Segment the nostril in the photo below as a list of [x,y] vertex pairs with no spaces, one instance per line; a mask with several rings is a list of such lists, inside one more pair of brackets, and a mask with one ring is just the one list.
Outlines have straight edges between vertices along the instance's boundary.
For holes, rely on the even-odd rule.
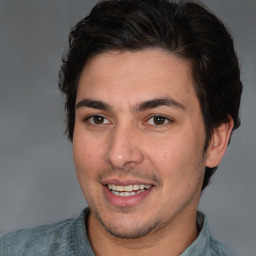
[[107,151],[106,152],[106,161],[111,164],[111,166],[115,168],[119,168],[123,169],[125,167],[138,165],[143,160],[143,156],[141,148],[142,145],[138,142],[138,137],[132,136],[136,131],[132,130],[132,128],[127,124],[122,123],[113,130],[113,132],[109,138]]

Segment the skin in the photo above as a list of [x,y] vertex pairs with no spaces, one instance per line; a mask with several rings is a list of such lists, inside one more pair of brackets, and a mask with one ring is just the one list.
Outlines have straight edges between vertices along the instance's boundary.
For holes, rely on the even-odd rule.
[[[189,63],[159,49],[147,49],[139,51],[109,52],[97,55],[85,66],[81,75],[78,86],[76,106],[76,115],[73,140],[73,153],[78,179],[82,190],[91,210],[87,223],[89,238],[96,255],[133,255],[137,253],[144,255],[179,255],[195,240],[198,234],[196,226],[196,212],[200,197],[205,166],[212,167],[218,165],[226,149],[229,136],[232,129],[232,119],[215,130],[207,152],[203,152],[205,141],[205,130],[199,102],[196,96],[190,73]],[[115,203],[106,196],[106,185],[109,181],[120,184],[140,183],[153,185],[145,196],[133,202],[125,200]]]

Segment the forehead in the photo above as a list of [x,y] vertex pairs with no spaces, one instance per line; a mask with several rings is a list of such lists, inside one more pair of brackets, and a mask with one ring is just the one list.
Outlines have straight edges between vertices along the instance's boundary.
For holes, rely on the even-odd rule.
[[103,53],[96,56],[89,61],[84,68],[81,74],[78,86],[77,97],[77,101],[84,97],[104,99],[113,103],[120,101],[126,100],[130,102],[148,100],[148,98],[163,97],[171,97],[183,104],[190,100],[189,97],[196,97],[194,88],[190,73],[190,63],[184,60],[174,56],[161,49],[147,49],[138,51],[121,51],[123,52],[114,51]]

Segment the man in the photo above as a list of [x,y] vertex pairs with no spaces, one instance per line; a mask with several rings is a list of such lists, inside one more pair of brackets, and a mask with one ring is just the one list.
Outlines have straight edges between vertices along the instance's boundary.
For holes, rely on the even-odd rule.
[[74,160],[80,185],[89,206],[78,218],[36,228],[17,231],[3,236],[0,241],[0,255],[183,255],[196,255],[200,256],[217,255],[233,255],[224,245],[212,238],[209,232],[205,215],[196,211],[202,190],[208,185],[210,177],[214,173],[226,150],[232,131],[239,127],[240,121],[238,116],[242,87],[238,62],[234,49],[232,39],[222,23],[212,14],[200,5],[190,2],[173,2],[165,0],[109,0],[97,4],[88,16],[76,25],[69,35],[70,48],[62,64],[59,87],[66,97],[67,123],[67,133],[73,144]]

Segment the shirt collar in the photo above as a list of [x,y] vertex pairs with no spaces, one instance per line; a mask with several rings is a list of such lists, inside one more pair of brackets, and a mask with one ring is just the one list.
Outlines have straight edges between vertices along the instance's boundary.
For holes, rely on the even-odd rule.
[[190,255],[197,256],[210,256],[210,238],[211,240],[210,233],[208,227],[207,219],[206,217],[202,212],[198,211],[197,214],[197,226],[200,231],[199,230],[199,234],[195,241],[179,256],[192,256]]

